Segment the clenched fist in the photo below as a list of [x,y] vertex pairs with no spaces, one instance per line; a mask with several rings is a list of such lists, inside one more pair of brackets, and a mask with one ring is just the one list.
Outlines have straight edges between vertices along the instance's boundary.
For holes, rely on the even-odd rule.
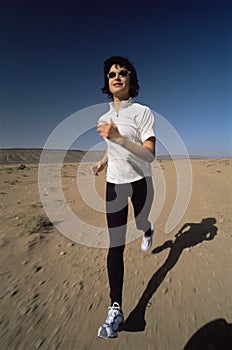
[[116,139],[124,137],[120,134],[118,129],[116,125],[113,121],[114,120],[110,119],[110,123],[107,123],[103,121],[100,122],[97,127],[97,131],[99,132],[100,136],[102,136],[103,138],[112,139]]

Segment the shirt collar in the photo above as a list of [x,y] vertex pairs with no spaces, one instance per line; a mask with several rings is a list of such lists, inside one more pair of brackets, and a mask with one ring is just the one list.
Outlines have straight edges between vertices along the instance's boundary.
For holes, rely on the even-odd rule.
[[[118,103],[120,104],[119,109],[120,110],[121,110],[127,107],[132,104],[134,103],[132,102],[134,102],[132,97],[131,96],[128,100],[124,100]],[[113,109],[114,109],[114,102],[112,102],[114,101],[110,102],[110,108]]]

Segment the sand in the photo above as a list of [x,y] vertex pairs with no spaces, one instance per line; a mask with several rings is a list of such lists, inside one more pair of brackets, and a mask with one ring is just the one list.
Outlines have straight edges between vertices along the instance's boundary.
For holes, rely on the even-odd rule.
[[[211,341],[211,347],[202,347],[206,349],[225,349],[222,342],[227,339],[226,345],[231,349],[230,343],[232,315],[232,235],[231,201],[232,159],[192,159],[193,185],[190,202],[183,217],[177,226],[168,234],[164,233],[165,225],[174,201],[176,192],[175,173],[172,160],[158,161],[165,177],[166,187],[165,205],[155,223],[156,229],[152,248],[147,254],[140,251],[141,236],[127,244],[125,251],[125,276],[123,296],[123,309],[126,321],[125,328],[116,339],[104,340],[97,337],[97,330],[105,318],[109,304],[109,293],[106,266],[107,248],[88,247],[72,241],[59,232],[46,218],[38,190],[38,164],[27,164],[24,169],[17,164],[11,165],[0,165],[1,226],[0,239],[0,348],[4,350],[60,349],[93,350],[117,349],[128,350],[183,350],[193,335],[204,326],[209,330],[201,336],[199,341]],[[78,164],[68,163],[64,165],[63,180],[64,192],[75,213],[81,205],[82,216],[90,224],[95,225],[100,222],[105,228],[105,214],[91,211],[82,203],[74,185]],[[100,196],[104,198],[105,173],[96,179],[96,185]],[[221,343],[220,348],[213,347],[217,342]]]

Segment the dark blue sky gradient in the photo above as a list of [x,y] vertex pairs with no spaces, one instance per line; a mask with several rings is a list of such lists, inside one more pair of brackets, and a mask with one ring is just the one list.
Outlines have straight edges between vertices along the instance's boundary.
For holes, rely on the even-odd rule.
[[[167,119],[180,135],[191,155],[220,156],[232,156],[232,104],[231,100],[232,92],[232,8],[230,0],[193,0],[177,1],[173,0],[143,1],[108,2],[102,1],[9,1],[0,1],[0,26],[1,31],[0,54],[0,144],[0,148],[23,147],[43,147],[50,134],[57,125],[70,115],[83,108],[108,101],[107,96],[100,93],[103,82],[102,69],[104,60],[112,55],[124,55],[133,61],[137,70],[141,89],[136,101],[147,105]],[[86,149],[100,140],[93,130],[77,142],[78,148]]]

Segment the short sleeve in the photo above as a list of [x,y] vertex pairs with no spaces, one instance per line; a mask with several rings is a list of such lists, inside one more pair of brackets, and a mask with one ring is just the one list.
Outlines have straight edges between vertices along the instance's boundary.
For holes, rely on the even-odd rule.
[[142,143],[151,137],[155,137],[154,126],[154,124],[155,120],[154,115],[150,109],[148,108],[146,108],[143,114],[142,119],[139,125],[139,130],[140,136]]

